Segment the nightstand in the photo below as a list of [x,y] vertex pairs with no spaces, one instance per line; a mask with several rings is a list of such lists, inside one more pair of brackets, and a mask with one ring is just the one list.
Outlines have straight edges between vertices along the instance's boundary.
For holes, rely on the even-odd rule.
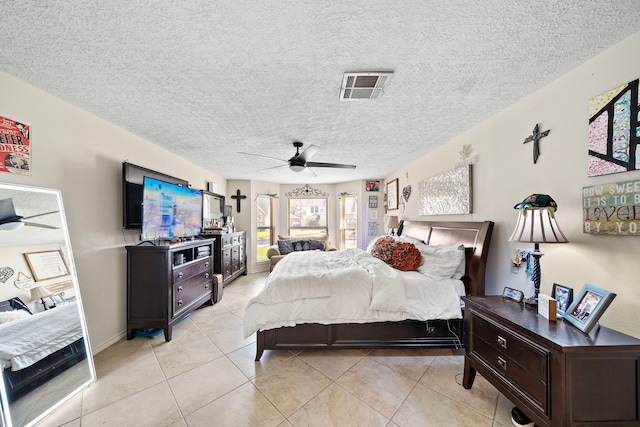
[[605,327],[595,328],[589,336],[563,320],[550,321],[520,303],[498,296],[463,297],[466,306],[464,319],[465,359],[463,386],[468,389],[472,387],[477,372],[483,376],[539,426],[599,425],[640,426],[640,395],[638,389],[640,373],[640,340]]

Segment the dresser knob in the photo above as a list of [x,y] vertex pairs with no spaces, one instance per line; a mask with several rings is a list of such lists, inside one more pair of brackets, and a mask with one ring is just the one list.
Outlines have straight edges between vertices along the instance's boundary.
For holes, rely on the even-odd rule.
[[505,370],[506,372],[507,368],[507,364],[506,360],[499,356],[498,357],[498,366]]
[[507,349],[507,339],[501,336],[499,336],[497,337],[498,345],[501,347],[505,349]]
[[210,286],[211,285],[207,284],[203,287],[208,290]]
[[205,275],[205,278],[209,278],[210,276],[209,272],[208,274],[207,272]]
[[180,306],[184,304],[182,300],[178,300],[177,305]]
[[183,286],[179,286],[177,289],[178,292],[182,292],[183,290]]
[[178,274],[178,278],[182,278],[183,276],[183,272],[179,272]]
[[209,267],[210,263],[209,265],[209,262],[206,262],[205,265],[205,267]]

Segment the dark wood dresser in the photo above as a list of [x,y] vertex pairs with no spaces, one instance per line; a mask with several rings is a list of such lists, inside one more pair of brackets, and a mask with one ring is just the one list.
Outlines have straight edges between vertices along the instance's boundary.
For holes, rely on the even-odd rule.
[[206,234],[207,237],[215,237],[214,260],[214,273],[223,275],[223,281],[224,287],[239,276],[247,274],[246,255],[246,231],[239,231],[231,233],[220,233]]
[[466,354],[465,360],[463,386],[468,389],[472,387],[477,372],[482,375],[539,426],[640,426],[640,396],[638,388],[640,375],[640,340],[605,327],[597,327],[588,335],[562,320],[550,321],[520,303],[497,296],[482,297],[463,297],[466,306],[464,320]]
[[127,339],[133,339],[135,329],[153,328],[164,329],[165,341],[171,341],[173,325],[207,301],[216,302],[214,288],[219,285],[214,282],[214,238],[190,240],[176,244],[147,242],[134,246],[127,246]]

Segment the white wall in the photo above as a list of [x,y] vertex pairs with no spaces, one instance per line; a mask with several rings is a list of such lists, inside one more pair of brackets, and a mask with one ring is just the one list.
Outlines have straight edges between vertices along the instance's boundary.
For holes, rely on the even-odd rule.
[[126,252],[123,246],[137,244],[139,231],[122,229],[122,162],[126,161],[188,180],[194,188],[205,189],[208,181],[216,182],[221,190],[227,189],[226,180],[214,173],[197,166],[115,126],[17,79],[5,73],[0,73],[0,115],[32,125],[32,176],[21,176],[8,173],[0,174],[0,181],[34,186],[61,189],[74,257],[92,346],[97,352],[123,336],[126,326]]
[[[500,294],[504,286],[520,288],[529,296],[534,288],[524,272],[515,275],[509,271],[515,248],[532,249],[533,245],[507,242],[515,226],[517,212],[513,206],[532,193],[550,194],[558,204],[557,220],[570,244],[541,244],[542,292],[550,294],[554,282],[573,288],[576,293],[587,283],[615,292],[617,297],[601,319],[602,324],[640,338],[640,270],[637,263],[640,250],[640,236],[611,236],[584,234],[582,230],[582,188],[586,186],[640,179],[640,171],[587,178],[588,102],[593,97],[640,77],[640,32],[603,53],[539,91],[524,98],[516,104],[483,123],[451,140],[448,144],[399,170],[386,179],[399,178],[399,188],[411,183],[413,192],[404,214],[404,219],[423,220],[492,220],[496,222],[492,240],[487,275],[487,294]],[[451,169],[460,161],[459,152],[464,144],[470,144],[476,157],[473,170],[473,214],[467,215],[425,217],[418,215],[418,182]],[[540,141],[541,154],[537,164],[532,164],[532,144],[523,145],[523,141],[532,131],[537,122],[543,130],[551,129],[550,135]]]

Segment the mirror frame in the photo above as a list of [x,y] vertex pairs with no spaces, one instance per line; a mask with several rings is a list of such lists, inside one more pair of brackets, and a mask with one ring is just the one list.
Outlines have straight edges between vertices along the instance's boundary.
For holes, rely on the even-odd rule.
[[211,203],[216,200],[220,202],[220,208],[219,210],[221,214],[220,217],[224,217],[225,196],[215,193],[209,191],[203,190],[203,204],[202,209],[203,225],[202,223],[203,233],[205,229],[210,229],[213,227],[205,227],[205,221],[215,219],[205,215],[205,204],[209,204],[211,207]]
[[[64,403],[80,392],[90,384],[96,380],[96,374],[82,302],[70,240],[61,193],[59,190],[5,183],[0,182],[0,199],[4,198],[2,194],[7,191],[14,192],[24,192],[37,193],[48,196],[55,197],[58,206],[61,226],[60,231],[64,245],[65,259],[69,272],[69,276],[75,295],[84,343],[88,371],[88,378],[77,381],[73,384],[73,389],[66,390],[60,397],[49,405],[44,405],[40,413],[34,414],[23,423],[19,424],[13,418],[5,383],[4,370],[0,382],[0,424],[5,427],[27,427],[36,424]],[[0,233],[10,233],[14,231],[0,230]],[[39,387],[45,386],[46,382],[37,386]],[[28,242],[23,245],[28,248]],[[20,214],[16,208],[16,215]],[[10,245],[2,249],[11,248]],[[32,282],[37,285],[37,281]],[[34,246],[39,244],[35,242]]]

